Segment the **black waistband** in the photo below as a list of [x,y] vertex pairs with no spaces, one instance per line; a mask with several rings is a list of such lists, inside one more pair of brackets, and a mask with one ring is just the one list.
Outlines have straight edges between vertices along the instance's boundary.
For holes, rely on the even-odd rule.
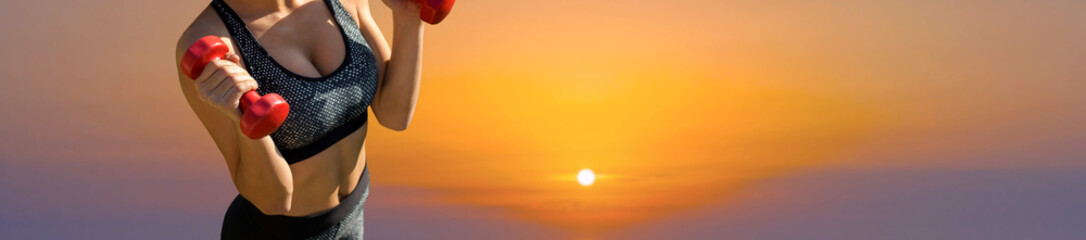
[[[314,215],[297,217],[280,215],[265,215],[254,205],[239,194],[231,205],[228,213],[236,210],[235,214],[240,215],[252,225],[254,231],[243,234],[256,239],[303,239],[317,235],[341,222],[351,213],[353,209],[364,201],[363,196],[369,185],[368,167],[365,167],[358,183],[352,192],[336,206],[326,211]],[[231,221],[229,215],[226,221]],[[224,231],[231,231],[225,228]]]

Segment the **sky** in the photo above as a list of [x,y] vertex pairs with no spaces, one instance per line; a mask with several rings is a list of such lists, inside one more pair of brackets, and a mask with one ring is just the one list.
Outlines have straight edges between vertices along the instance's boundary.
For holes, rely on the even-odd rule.
[[[371,125],[366,147],[373,184],[365,210],[367,239],[1076,239],[1086,237],[1086,161],[1086,95],[1086,3],[1079,1],[811,1],[789,0],[749,1],[462,1],[442,24],[426,27],[421,96],[410,128],[399,133]],[[177,37],[207,1],[105,1],[66,2],[2,1],[0,7],[0,155],[0,235],[24,239],[204,239],[217,237],[225,210],[236,193],[216,148],[185,102],[177,84],[173,52]],[[373,1],[374,16],[389,38],[392,17],[379,1]],[[579,186],[574,175],[586,167],[599,174],[592,186]]]

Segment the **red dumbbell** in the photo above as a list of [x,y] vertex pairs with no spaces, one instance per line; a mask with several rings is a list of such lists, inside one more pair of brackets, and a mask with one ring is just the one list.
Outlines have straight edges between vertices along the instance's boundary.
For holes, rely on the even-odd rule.
[[[279,94],[270,93],[262,97],[254,91],[249,91],[243,95],[239,102],[240,108],[243,113],[240,125],[242,132],[251,139],[257,139],[268,135],[275,131],[285,120],[289,112],[289,105]],[[192,79],[196,79],[211,61],[224,58],[230,49],[218,36],[205,36],[188,48],[180,63],[182,72]]]
[[413,0],[420,5],[420,16],[422,20],[428,23],[432,24],[436,24],[442,21],[450,12],[455,0]]

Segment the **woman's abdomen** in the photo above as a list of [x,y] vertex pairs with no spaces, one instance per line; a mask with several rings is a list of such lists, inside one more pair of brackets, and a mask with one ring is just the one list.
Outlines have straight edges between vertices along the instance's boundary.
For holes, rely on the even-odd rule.
[[366,125],[349,136],[341,140],[331,147],[312,157],[297,163],[290,165],[292,173],[294,187],[292,196],[291,209],[284,215],[291,216],[306,216],[323,212],[338,205],[341,196],[346,196],[353,190],[366,164],[363,146],[366,130]]

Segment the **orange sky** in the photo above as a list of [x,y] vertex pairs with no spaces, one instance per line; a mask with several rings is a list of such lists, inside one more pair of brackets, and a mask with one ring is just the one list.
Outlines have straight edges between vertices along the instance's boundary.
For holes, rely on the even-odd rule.
[[[651,1],[461,1],[442,25],[427,26],[423,84],[418,108],[409,131],[371,130],[367,149],[377,184],[428,189],[440,193],[434,202],[499,208],[512,218],[594,233],[724,201],[749,183],[832,162],[854,161],[865,156],[959,156],[959,162],[935,162],[919,157],[872,163],[893,166],[990,167],[1025,167],[1021,161],[968,160],[976,154],[1023,146],[1043,147],[1068,133],[1083,131],[1086,48],[1082,1],[1017,2],[1013,1]],[[61,166],[86,156],[111,164],[154,163],[226,175],[211,142],[183,100],[175,80],[172,51],[176,38],[206,1],[78,1],[56,8],[42,2],[0,2],[1,51],[0,69],[8,78],[0,82],[0,112],[4,112],[2,152],[46,166]],[[581,187],[572,176],[583,167],[602,174],[594,186]],[[376,16],[384,31],[391,31],[388,12],[375,0]],[[156,162],[160,155],[191,157],[192,163]],[[1075,165],[1075,160],[1052,160],[1038,163],[1045,166]]]
[[[863,149],[878,150],[882,141],[895,142],[893,151],[933,151],[925,144],[935,144],[967,154],[966,149],[996,147],[975,133],[1023,126],[1038,131],[1061,131],[1037,124],[1063,117],[1084,118],[1084,112],[1059,105],[1084,99],[1069,89],[1083,89],[1082,71],[1071,68],[1073,62],[1083,60],[1082,48],[1069,39],[1082,39],[1084,32],[1061,32],[1034,28],[1071,29],[1058,12],[1045,18],[1030,13],[1006,14],[1021,7],[1007,3],[963,11],[969,4],[932,2],[924,8],[882,3],[819,4],[800,1],[734,3],[722,1],[644,2],[626,5],[585,1],[509,3],[468,3],[458,6],[454,21],[430,29],[428,46],[426,82],[415,122],[408,134],[377,132],[370,144],[374,165],[399,173],[378,181],[447,190],[451,202],[503,207],[520,217],[575,229],[594,230],[616,227],[716,201],[742,187],[744,182],[827,162],[845,160]],[[575,170],[588,167],[609,176],[584,189],[573,182]],[[477,29],[478,34],[463,34],[459,28]],[[995,144],[1010,144],[1019,139],[1000,139]]]

